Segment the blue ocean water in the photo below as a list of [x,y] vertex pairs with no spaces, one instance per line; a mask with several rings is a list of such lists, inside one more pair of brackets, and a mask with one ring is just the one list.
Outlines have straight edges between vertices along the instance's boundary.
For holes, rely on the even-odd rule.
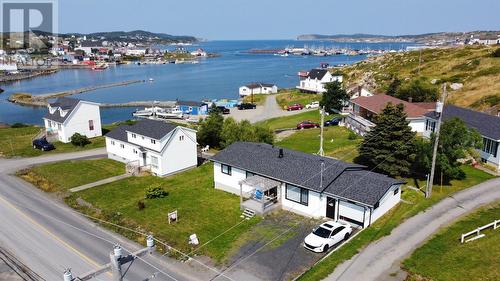
[[[288,46],[303,47],[304,45],[361,49],[404,49],[410,43],[336,43],[317,41],[267,40],[259,41],[217,41],[205,42],[186,48],[191,51],[200,47],[211,53],[221,54],[218,58],[203,59],[200,64],[133,65],[123,65],[110,68],[104,71],[80,70],[61,70],[56,74],[0,85],[6,91],[0,95],[0,122],[9,123],[20,122],[34,124],[42,124],[41,118],[46,112],[45,108],[22,107],[8,102],[7,98],[11,93],[22,92],[40,94],[128,80],[153,78],[155,82],[148,82],[119,87],[103,89],[77,95],[73,97],[98,102],[110,102],[114,103],[144,100],[196,100],[220,98],[237,98],[239,86],[256,81],[274,83],[281,88],[298,85],[297,71],[306,70],[319,66],[322,61],[332,64],[350,64],[364,59],[365,55],[355,56],[338,55],[326,57],[304,56],[293,56],[283,57],[270,54],[250,54],[246,51],[253,49],[282,49]],[[101,109],[103,123],[109,123],[130,118],[135,108]]]

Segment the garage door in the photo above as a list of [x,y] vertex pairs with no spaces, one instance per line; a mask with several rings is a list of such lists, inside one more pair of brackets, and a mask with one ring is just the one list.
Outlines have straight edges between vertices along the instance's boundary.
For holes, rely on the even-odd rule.
[[355,204],[344,201],[339,201],[339,219],[341,219],[360,226],[363,226],[365,210],[364,207],[359,206]]

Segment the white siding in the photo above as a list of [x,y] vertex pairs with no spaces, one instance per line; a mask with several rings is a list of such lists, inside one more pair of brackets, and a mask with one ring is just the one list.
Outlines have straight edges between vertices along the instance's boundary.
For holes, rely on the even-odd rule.
[[197,152],[196,133],[190,130],[183,130],[178,127],[177,129],[172,132],[172,136],[165,149],[161,154],[161,162],[159,175],[163,176],[178,172],[192,167],[196,167],[197,163]]
[[326,213],[326,196],[320,196],[320,194],[316,192],[309,190],[308,201],[307,206],[290,200],[286,199],[286,187],[283,183],[281,193],[281,202],[283,210],[290,211],[304,216],[318,218],[324,217]]
[[[138,147],[132,145],[128,143],[123,142],[106,137],[106,148],[109,158],[118,161],[125,163],[141,159],[142,155],[139,151],[136,155],[133,150],[136,149],[137,152]],[[123,145],[123,149],[122,146],[120,146]]]
[[[130,143],[133,143],[143,147],[157,151],[159,151],[163,148],[166,143],[168,139],[164,139],[163,141],[159,140],[156,140],[148,137],[133,133],[129,132],[127,132],[127,138]],[[135,138],[132,136],[135,135]],[[169,133],[168,136],[170,135]]]
[[408,119],[406,120],[410,121],[409,125],[412,129],[412,131],[422,134],[425,132],[425,118],[421,118],[417,119]]
[[[375,221],[399,203],[401,198],[401,186],[399,185],[393,185],[388,191],[382,198],[379,202],[379,207],[373,211],[373,213],[371,219],[371,223],[375,222]],[[397,188],[398,190],[397,194],[394,194],[394,192]]]
[[214,163],[214,176],[215,188],[239,195],[240,193],[239,182],[246,179],[246,171],[241,170],[233,167],[231,169],[231,175],[224,174],[221,170],[221,163]]

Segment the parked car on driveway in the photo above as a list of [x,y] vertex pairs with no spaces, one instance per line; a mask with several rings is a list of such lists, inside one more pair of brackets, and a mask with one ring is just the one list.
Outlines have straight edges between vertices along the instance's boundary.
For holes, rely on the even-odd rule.
[[319,108],[320,106],[319,101],[315,101],[311,102],[312,103],[306,105],[306,109],[310,109]]
[[327,120],[324,122],[324,126],[335,126],[339,125],[340,119],[339,117],[335,117],[329,120]]
[[313,230],[304,240],[304,247],[309,250],[316,252],[327,252],[329,248],[330,248],[342,241],[347,240],[350,236],[352,232],[352,228],[347,222],[339,221],[329,221],[324,223],[323,223]]
[[218,106],[215,108],[213,108],[209,110],[209,112],[213,112],[214,111],[219,112],[223,114],[230,114],[230,109],[223,106]]
[[257,105],[256,104],[248,103],[242,103],[240,104],[236,107],[240,110],[252,109],[256,109]]
[[33,143],[33,148],[42,150],[43,151],[49,151],[55,149],[54,145],[51,143],[47,141],[45,137],[42,138],[33,140],[32,145]]
[[303,129],[315,128],[319,128],[320,126],[319,124],[308,120],[309,121],[303,121],[297,124],[297,128],[298,130]]
[[302,110],[303,108],[304,107],[300,104],[293,104],[295,105],[291,105],[287,106],[287,111]]

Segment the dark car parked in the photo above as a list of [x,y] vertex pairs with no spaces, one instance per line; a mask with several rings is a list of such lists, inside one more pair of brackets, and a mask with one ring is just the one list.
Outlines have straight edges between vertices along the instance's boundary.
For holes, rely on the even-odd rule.
[[311,121],[303,121],[297,124],[297,129],[304,129],[315,128],[319,128],[320,126],[319,124]]
[[49,151],[55,149],[54,145],[46,140],[46,138],[39,138],[41,139],[37,139],[33,140],[32,145],[33,143],[33,148],[42,150],[43,151]]
[[252,109],[256,109],[257,105],[252,103],[242,103],[240,104],[236,107],[240,110]]
[[218,106],[209,110],[211,111],[209,112],[217,111],[215,112],[219,112],[223,114],[230,114],[230,109],[223,106]]
[[339,125],[340,119],[339,117],[335,117],[330,120],[328,120],[324,122],[324,126],[335,126]]

